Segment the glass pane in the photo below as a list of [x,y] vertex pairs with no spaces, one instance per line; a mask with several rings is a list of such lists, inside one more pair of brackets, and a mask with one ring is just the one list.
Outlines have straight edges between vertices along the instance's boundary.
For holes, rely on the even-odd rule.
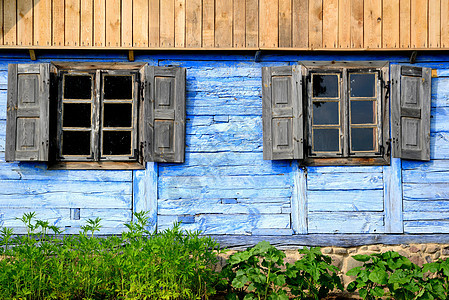
[[339,107],[338,102],[327,102],[313,101],[313,125],[339,125]]
[[319,97],[324,98],[332,97],[335,98],[339,97],[339,84],[338,75],[313,74],[312,79],[313,77],[312,87],[313,85],[313,97],[315,98]]
[[131,131],[103,131],[103,155],[131,155]]
[[376,74],[373,73],[369,74],[350,74],[350,97],[375,97],[375,88],[376,86],[375,75]]
[[352,151],[374,151],[375,149],[375,129],[373,128],[351,128],[351,147]]
[[118,104],[104,103],[104,127],[132,127],[132,104]]
[[64,75],[64,99],[91,99],[92,81],[92,77],[89,75],[82,76],[76,75]]
[[375,108],[375,101],[356,101],[352,100],[351,103],[351,124],[374,124],[376,123],[374,110]]
[[132,99],[132,76],[128,75],[124,76],[120,76],[104,75],[104,99]]
[[69,103],[63,103],[63,127],[78,127],[91,128],[91,104]]
[[340,151],[339,146],[339,129],[313,129],[313,151],[325,152],[336,152]]
[[87,156],[91,154],[90,143],[90,137],[91,139],[90,131],[63,131],[62,146],[62,155],[74,155]]

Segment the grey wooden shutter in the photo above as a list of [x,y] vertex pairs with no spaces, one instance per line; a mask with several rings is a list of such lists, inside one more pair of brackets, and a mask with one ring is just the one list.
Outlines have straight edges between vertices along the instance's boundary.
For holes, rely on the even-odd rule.
[[49,97],[50,79],[49,64],[10,64],[8,70],[8,86],[6,144],[5,155],[6,161],[48,161],[49,137]]
[[145,123],[143,132],[144,136],[144,161],[184,163],[185,139],[185,79],[186,73],[185,68],[177,67],[166,67],[146,66],[145,70],[144,111],[144,115]]
[[304,159],[303,140],[303,132],[302,73],[302,66],[266,67],[262,68],[262,80],[263,86],[262,90],[263,118],[263,156],[265,160]]
[[396,65],[392,65],[392,128],[393,150],[393,157],[415,160],[421,160],[426,161],[430,160],[430,119],[431,97],[431,68],[426,68]]

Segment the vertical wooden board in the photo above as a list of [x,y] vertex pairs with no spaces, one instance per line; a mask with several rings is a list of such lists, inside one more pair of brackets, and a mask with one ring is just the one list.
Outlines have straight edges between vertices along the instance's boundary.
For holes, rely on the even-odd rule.
[[215,0],[203,0],[202,23],[202,47],[209,48],[213,48],[215,45]]
[[[55,1],[53,2],[52,11],[52,36],[53,46],[64,46],[64,40],[65,30],[64,32],[65,15],[64,2],[62,1]],[[9,1],[7,2],[11,2],[13,1]]]
[[[429,48],[436,48],[440,47],[441,43],[441,4],[440,0],[429,0],[429,19],[428,23],[429,29],[428,28],[429,36]],[[443,2],[447,2],[449,1],[443,0]]]
[[[51,13],[51,8],[52,4],[51,0],[41,0],[34,4],[34,45],[41,46],[51,46],[51,26],[52,22]],[[0,17],[2,17],[2,13],[0,13]],[[0,4],[3,8],[2,2]],[[0,24],[2,23],[0,20]]]
[[411,0],[400,0],[400,47],[403,48],[410,48],[411,38]]
[[258,47],[259,43],[258,44],[259,28],[259,4],[258,0],[246,0],[246,6],[245,13],[246,11],[245,21],[246,25],[245,27],[246,31],[245,33],[246,47],[251,48]]
[[149,0],[134,0],[133,3],[133,47],[147,47],[148,45],[149,33],[148,35],[149,25],[148,19],[149,13],[149,6],[148,8]]
[[105,26],[106,4],[106,0],[94,0],[94,45],[98,47],[99,46],[103,47],[104,46],[105,46],[106,41],[106,37],[105,33],[106,29]]
[[[174,25],[175,27],[174,18],[175,14],[174,7],[174,0],[161,0],[160,3],[160,47],[173,47],[175,38],[174,37]],[[156,28],[152,27],[150,30],[151,34]],[[152,23],[151,17],[149,22]]]
[[4,4],[4,45],[16,45],[17,41],[17,28],[16,15],[17,17],[16,10],[16,2],[14,1],[6,1],[2,4]]
[[149,230],[152,231],[156,230],[157,219],[157,215],[158,209],[157,210],[158,192],[158,163],[151,162],[146,164],[146,170],[141,170],[133,171],[133,212],[140,212],[144,211],[148,212],[150,226]]
[[350,9],[351,13],[351,48],[364,48],[363,40],[364,22],[364,17],[363,0],[351,0],[351,5]]
[[234,0],[233,11],[233,46],[236,48],[241,48],[245,47],[245,36],[246,28],[245,24],[246,12],[246,8],[245,1],[240,1],[236,0],[235,2]]
[[400,6],[399,0],[383,0],[383,12],[382,35],[382,48],[398,48],[400,44],[399,42]]
[[121,0],[109,0],[106,7],[106,15],[105,19],[106,27],[106,47],[119,47],[121,44],[121,37],[120,39],[121,31]]
[[380,48],[382,44],[382,0],[365,0],[364,3],[364,48]]
[[228,48],[232,47],[233,43],[232,37],[233,23],[233,0],[219,0],[221,1],[216,1],[215,6],[215,47],[220,48]]
[[79,46],[80,34],[80,0],[66,0],[65,3],[65,46]]
[[294,184],[292,192],[291,207],[292,211],[291,212],[292,228],[296,234],[307,234],[308,230],[307,225],[307,185],[306,170],[299,166],[299,160],[292,161],[293,168]]
[[[149,17],[148,21],[149,47],[159,47],[161,40],[161,26],[164,26],[165,44],[167,44],[170,39],[170,31],[173,31],[172,35],[174,35],[174,17],[174,6],[172,9],[173,0],[162,0],[161,2],[158,0],[149,0]],[[161,7],[161,4],[164,4],[164,8]],[[165,12],[164,9],[169,9]]]
[[260,6],[259,11],[259,47],[264,48],[269,48],[278,47],[278,41],[279,33],[278,35],[279,21],[279,10],[278,1],[266,0],[260,0],[259,3]]
[[80,16],[81,20],[80,45],[83,46],[92,46],[93,44],[93,4],[92,0],[81,0]]
[[279,0],[279,47],[292,47],[292,0]]
[[201,44],[202,22],[202,9],[201,0],[186,0],[186,47],[190,48],[201,47],[202,43]]
[[449,1],[441,1],[441,46],[444,47],[448,47],[449,45]]
[[185,33],[186,15],[185,4],[185,0],[175,0],[175,47],[179,47],[181,48],[185,47]]
[[309,3],[309,48],[322,48],[322,40],[323,32],[322,34],[323,26],[323,5],[322,0],[310,0]]
[[307,0],[293,0],[292,7],[292,43],[293,47],[298,48],[308,48],[308,33],[309,27],[308,23],[309,17],[309,11],[308,7],[309,1]]
[[403,216],[402,185],[402,176],[401,159],[395,158],[391,158],[391,166],[383,166],[384,186],[384,198],[385,220],[385,233],[404,233]]
[[411,48],[427,48],[428,28],[428,0],[411,0]]
[[133,5],[133,0],[122,0],[121,5],[121,43],[122,47],[132,47],[132,36],[133,26],[132,28],[133,13],[132,9]]
[[[4,8],[3,4],[3,0],[0,0],[0,45],[3,45],[4,43],[4,28],[3,24],[4,16],[4,12],[3,8]],[[51,37],[51,32],[50,35]]]
[[33,4],[32,0],[17,0],[17,45],[27,46],[32,45],[33,41]]
[[338,10],[339,10],[338,23],[338,47],[343,48],[350,48],[351,46],[351,0],[340,0]]
[[323,48],[337,48],[338,39],[339,23],[339,5],[338,0],[323,0]]

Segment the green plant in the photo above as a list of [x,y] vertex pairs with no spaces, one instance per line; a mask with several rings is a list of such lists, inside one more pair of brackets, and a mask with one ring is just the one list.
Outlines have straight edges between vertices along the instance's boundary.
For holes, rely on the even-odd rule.
[[306,247],[297,251],[303,256],[293,264],[286,263],[286,274],[287,282],[292,294],[296,296],[300,299],[322,299],[326,297],[328,293],[336,288],[343,290],[343,286],[339,277],[338,274],[340,270],[331,264],[331,257],[322,254],[319,247],[309,248]]

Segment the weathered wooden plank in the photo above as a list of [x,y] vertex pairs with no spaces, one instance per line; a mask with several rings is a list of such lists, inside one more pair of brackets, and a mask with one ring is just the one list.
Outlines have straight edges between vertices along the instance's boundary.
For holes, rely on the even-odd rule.
[[186,48],[196,48],[201,47],[202,43],[201,39],[202,27],[202,17],[201,4],[201,0],[186,0]]
[[234,1],[233,8],[233,48],[244,48],[246,43],[245,39],[246,29],[246,1]]
[[[252,230],[265,228],[270,229],[286,229],[290,228],[290,216],[287,214],[263,214],[251,215],[239,214],[233,215],[208,214],[195,216],[195,223],[187,224],[181,224],[181,228],[188,230],[200,230],[204,234],[250,234]],[[178,220],[178,216],[159,216],[158,221],[158,232],[172,226],[174,222]],[[233,220],[233,222],[229,222],[229,220]]]
[[403,176],[407,175],[406,174],[406,172],[411,171],[417,172],[418,174],[425,173],[425,174],[435,172],[445,172],[449,170],[449,161],[447,160],[432,160],[427,162],[415,161],[411,161],[405,160],[402,162]]
[[[65,12],[64,2],[62,1],[54,1],[52,7],[53,11],[52,12],[52,27],[53,31],[52,32],[53,46],[64,46],[65,24],[64,26],[65,21],[65,17],[64,16]],[[9,2],[13,2],[11,1],[6,1]]]
[[186,11],[185,0],[175,0],[175,46],[181,48],[185,47],[186,22]]
[[178,167],[174,166],[160,166],[160,176],[225,176],[250,175],[279,175],[291,171],[291,167],[279,166],[274,166],[270,164],[262,165],[264,164],[255,164],[243,165],[243,163],[239,166],[233,165],[229,166],[227,165],[223,166],[223,165],[208,166],[200,165],[189,166],[183,165]]
[[65,46],[79,46],[80,42],[80,0],[66,0],[65,3]]
[[309,48],[322,48],[323,44],[322,45],[323,29],[323,5],[322,0],[313,0],[309,2]]
[[[174,32],[175,30],[175,22],[174,17],[175,13],[174,2],[173,0],[160,0],[160,7],[158,11],[160,12],[160,28],[156,27],[149,28],[151,33],[159,29],[160,33],[160,47],[173,47],[175,40]],[[150,24],[154,23],[153,22],[152,18],[150,18]],[[150,10],[154,10],[156,8],[150,7]]]
[[92,46],[93,44],[93,1],[89,0],[81,0],[80,13],[80,20],[81,24],[80,33],[80,46]]
[[109,0],[106,7],[105,18],[106,29],[105,27],[106,35],[106,39],[105,39],[107,47],[119,47],[121,44],[121,0]]
[[300,168],[298,160],[293,163],[293,168],[292,172],[293,178],[293,186],[291,202],[291,210],[292,228],[295,234],[307,234],[308,230],[307,217],[307,208],[308,202],[307,193],[307,183],[306,172],[304,168]]
[[147,47],[149,42],[149,0],[134,0],[133,3],[133,43],[134,47]]
[[[34,40],[33,44],[39,46],[50,46],[52,43],[51,39],[52,17],[51,19],[52,4],[51,0],[41,0],[34,4],[34,23],[33,27],[34,31]],[[3,18],[3,14],[0,12],[0,18]],[[0,35],[1,39],[3,38],[3,34],[1,32]],[[0,44],[3,44],[2,41],[0,41]],[[2,6],[3,8],[3,3],[0,3]],[[2,23],[2,20],[0,20],[0,23]]]
[[382,174],[374,173],[375,174],[367,173],[332,173],[326,174],[310,173],[308,175],[307,182],[308,190],[352,190],[375,189],[383,189],[383,178]]
[[307,193],[307,204],[309,212],[320,211],[331,211],[335,212],[340,211],[353,212],[364,211],[384,211],[383,194],[383,190],[355,190],[333,191],[317,191],[309,190]]
[[440,233],[445,233],[445,234],[449,233],[449,221],[447,220],[437,220],[433,221],[405,221],[404,224],[404,229],[405,233],[409,233],[413,234],[418,233],[426,233],[428,234],[433,233],[431,234]]
[[232,30],[233,22],[233,0],[222,0],[215,2],[215,47],[220,48],[228,48],[233,46],[233,38],[232,40],[233,34]]
[[267,48],[278,47],[279,35],[279,5],[278,1],[263,0],[259,0],[259,46]]
[[403,48],[410,48],[411,46],[411,0],[400,0],[400,47]]
[[[290,207],[291,205],[291,197],[276,197],[268,198],[270,197],[265,197],[259,198],[255,197],[253,198],[231,198],[229,199],[234,199],[240,203],[246,204],[257,203],[275,203],[280,206],[282,207],[286,206]],[[221,198],[222,202],[223,202],[224,198]]]
[[449,180],[449,169],[431,172],[428,170],[424,170],[420,169],[422,170],[404,170],[403,173],[403,179],[404,183],[427,183],[431,184],[436,183],[447,183]]
[[32,0],[17,0],[17,41],[17,45],[24,46],[33,45],[33,4]]
[[441,46],[444,47],[448,47],[449,45],[449,2],[447,1],[441,1]]
[[448,131],[449,127],[449,120],[447,119],[449,115],[449,107],[440,107],[436,108],[432,108],[431,111],[431,120],[430,118],[431,126],[431,132],[443,132]]
[[384,182],[384,195],[385,217],[385,233],[404,233],[403,222],[402,179],[401,164],[401,160],[396,158],[391,158],[390,166],[384,166],[383,178]]
[[[438,69],[438,78],[432,78],[431,93],[431,104],[432,108],[439,107],[449,107],[449,78],[442,76],[446,76],[449,72],[444,69]],[[430,126],[433,127],[433,124]]]
[[338,33],[339,27],[338,29],[339,19],[339,0],[323,0],[323,48],[337,48],[338,42]]
[[246,16],[246,47],[258,47],[259,45],[259,0],[246,0],[246,10],[245,8]]
[[158,164],[153,162],[146,164],[146,170],[141,170],[133,171],[133,211],[135,212],[148,211],[149,221],[151,225],[149,230],[152,231],[156,230],[157,219],[158,211]]
[[383,0],[382,38],[382,44],[383,48],[398,48],[400,45],[400,0]]
[[449,221],[449,212],[447,211],[425,211],[427,212],[419,211],[404,212],[404,220],[407,221]]
[[427,7],[428,1],[426,0],[411,0],[411,47],[418,48],[426,48],[428,45],[427,41],[428,37],[428,5]]
[[363,48],[364,46],[364,19],[364,15],[363,0],[351,0],[351,17],[350,21],[351,25],[351,44],[352,48]]
[[292,7],[292,46],[299,48],[308,48],[308,27],[309,29],[308,21],[309,15],[308,10],[309,12],[308,6],[309,0],[293,0]]
[[[106,42],[106,33],[105,35],[106,29],[106,0],[94,0],[94,45],[97,46],[105,46]],[[135,29],[137,28],[133,28],[133,32]]]
[[340,0],[338,10],[339,10],[338,21],[338,47],[343,48],[351,48],[351,0]]
[[382,44],[382,0],[364,0],[364,48],[380,48]]
[[202,30],[202,47],[215,47],[215,1],[211,0],[203,0],[202,23],[203,21]]
[[[174,2],[171,0],[150,0],[148,6],[149,4],[148,31],[149,39],[148,43],[150,47],[168,47],[168,44],[174,45]],[[162,35],[164,35],[164,40],[165,46],[162,46]]]
[[449,159],[449,133],[445,132],[441,132],[433,133],[431,131],[430,148],[430,155],[431,159]]
[[[3,0],[0,0],[0,24],[4,25],[3,24],[4,18],[4,7]],[[4,45],[4,26],[0,26],[0,45]],[[51,31],[50,33],[50,38],[51,36]],[[48,1],[50,0],[46,0]]]
[[317,167],[307,167],[308,174],[313,173],[347,173],[345,172],[352,173],[382,173],[383,171],[383,167],[381,166],[335,166],[337,167],[331,166],[321,166]]
[[384,233],[384,218],[383,213],[375,212],[310,212],[309,211],[308,218],[309,233]]
[[[441,43],[441,0],[429,0],[428,4],[429,14],[428,27],[429,35],[428,40],[429,44],[429,48],[436,48],[440,47]],[[447,1],[442,0],[446,3]]]
[[422,199],[435,200],[445,200],[449,199],[449,186],[445,183],[403,183],[403,195],[405,200],[418,200]]
[[292,0],[279,0],[279,47],[291,47],[292,45]]
[[133,43],[132,44],[133,32],[133,8],[132,10],[133,1],[131,0],[122,0],[121,3],[121,23],[120,21],[121,29],[120,27],[121,33],[121,46],[124,47],[132,47]]
[[446,215],[449,211],[449,200],[414,200],[412,201],[404,201],[404,220],[420,220],[424,219],[424,215],[421,216],[420,214],[426,213],[427,219],[443,219],[442,215],[439,214],[444,212]]

